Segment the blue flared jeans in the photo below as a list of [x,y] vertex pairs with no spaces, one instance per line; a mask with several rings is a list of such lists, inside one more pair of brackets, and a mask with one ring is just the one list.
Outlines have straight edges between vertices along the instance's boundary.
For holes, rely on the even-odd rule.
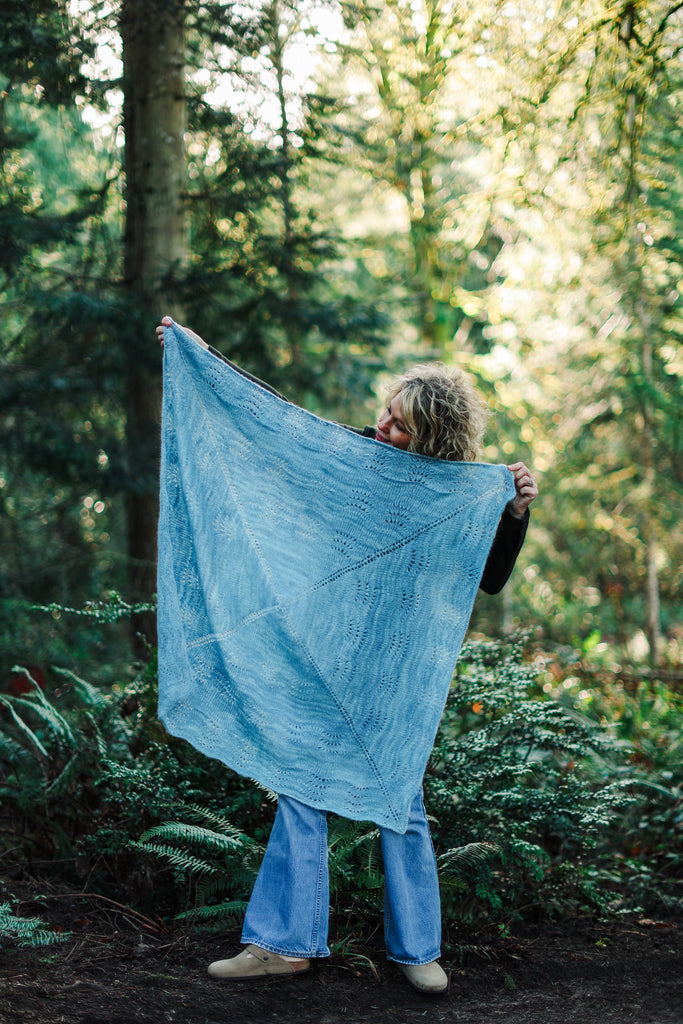
[[[329,910],[329,887],[327,853],[327,812],[314,809],[290,797],[280,796],[274,825],[245,916],[242,941],[284,955],[308,958],[329,956],[327,941]],[[412,802],[407,832],[401,835],[386,828],[380,829],[385,878],[384,903],[384,927],[386,951],[389,959],[406,964],[425,964],[439,958],[441,935],[440,900],[436,862],[421,791]]]

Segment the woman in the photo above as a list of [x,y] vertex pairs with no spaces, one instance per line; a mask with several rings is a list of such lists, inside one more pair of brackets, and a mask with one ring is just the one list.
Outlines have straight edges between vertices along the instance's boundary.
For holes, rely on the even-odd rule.
[[[279,974],[295,974],[308,969],[312,958],[328,956],[327,929],[329,906],[327,867],[326,814],[288,796],[281,795],[274,827],[245,917],[242,939],[248,946],[238,957],[213,963],[208,970],[212,977],[236,980]],[[415,988],[425,992],[439,992],[447,988],[447,977],[437,962],[440,942],[440,903],[435,859],[420,791],[412,801],[407,831],[403,835],[384,826],[380,830],[385,869],[385,933],[387,952]],[[357,432],[399,449],[453,461],[471,461],[476,459],[484,430],[487,409],[463,374],[438,365],[414,368],[397,380],[390,391],[388,405],[376,427]],[[524,538],[529,505],[538,492],[532,476],[521,462],[510,467],[515,481],[515,496],[503,513],[480,584],[490,593],[498,591],[508,578]],[[172,322],[166,317],[156,330],[163,345],[163,329]],[[200,346],[210,349],[198,336],[186,331]]]

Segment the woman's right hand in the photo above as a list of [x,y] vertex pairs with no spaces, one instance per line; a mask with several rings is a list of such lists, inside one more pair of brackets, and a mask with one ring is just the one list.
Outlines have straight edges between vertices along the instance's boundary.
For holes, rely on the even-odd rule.
[[159,342],[162,348],[164,347],[164,328],[171,325],[172,321],[170,316],[163,316],[159,325],[155,329],[156,334]]
[[[160,324],[155,329],[160,344],[163,349],[164,343],[164,328],[171,325],[173,321],[170,316],[166,315],[162,317]],[[190,337],[205,349],[209,349],[208,344],[197,334],[189,328],[177,325]]]

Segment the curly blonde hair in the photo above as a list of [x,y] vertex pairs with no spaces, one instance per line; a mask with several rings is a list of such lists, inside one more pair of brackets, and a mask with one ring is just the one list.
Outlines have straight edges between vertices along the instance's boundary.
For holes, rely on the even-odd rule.
[[403,419],[410,438],[409,451],[436,458],[454,461],[475,461],[479,455],[489,411],[487,406],[466,375],[459,369],[440,363],[430,363],[415,366],[396,378],[388,389],[389,404],[400,393]]

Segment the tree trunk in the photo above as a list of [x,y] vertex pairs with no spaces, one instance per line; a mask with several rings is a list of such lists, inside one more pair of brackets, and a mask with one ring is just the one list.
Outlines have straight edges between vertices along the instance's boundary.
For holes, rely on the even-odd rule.
[[[158,454],[161,387],[160,358],[154,347],[154,322],[163,312],[181,313],[163,300],[163,288],[170,272],[184,262],[186,255],[184,200],[184,140],[185,116],[184,79],[184,0],[122,0],[120,28],[123,43],[126,204],[124,255],[124,284],[133,315],[131,337],[126,339],[127,393],[127,450],[129,482],[127,512],[131,601],[147,601],[156,591],[156,534],[158,515]],[[140,633],[152,644],[156,641],[154,616],[148,614],[133,621],[136,652],[141,654],[145,645]]]
[[[659,663],[662,643],[659,591],[659,577],[657,565],[658,551],[653,520],[657,499],[656,491],[657,479],[655,464],[655,432],[651,404],[646,391],[643,403],[643,418],[644,422],[642,444],[645,477],[647,482],[647,506],[645,510],[646,524],[645,528],[646,542],[646,567],[647,571],[646,592],[647,633],[650,650],[650,662],[653,667]],[[641,354],[641,364],[643,377],[649,388],[653,387],[653,368],[652,345],[648,338],[652,327],[649,316],[642,314],[641,323],[646,339],[643,343]]]
[[[639,448],[642,454],[642,466],[647,487],[641,527],[646,549],[646,629],[652,666],[658,665],[661,649],[661,633],[657,545],[653,518],[656,502],[655,432],[652,405],[649,395],[653,387],[653,348],[651,339],[654,328],[644,297],[646,293],[642,270],[642,253],[643,245],[637,225],[642,216],[638,206],[640,195],[637,173],[641,127],[647,105],[647,94],[632,84],[627,94],[624,118],[628,146],[627,157],[628,176],[623,203],[630,212],[630,231],[628,257],[631,299],[634,321],[638,325],[641,337],[639,357],[641,374],[645,385],[641,408],[642,424]],[[619,30],[619,38],[628,51],[634,38],[634,5],[629,3],[625,6]]]
[[[279,170],[281,184],[279,191],[282,208],[283,227],[281,255],[284,281],[286,286],[285,301],[291,309],[295,308],[298,301],[294,270],[295,248],[294,230],[295,210],[292,194],[292,180],[293,174],[290,129],[285,88],[285,52],[287,40],[287,28],[282,16],[279,0],[273,0],[267,10],[266,24],[269,32],[269,55],[276,76],[278,105],[280,114],[280,132],[281,140]],[[293,384],[292,396],[296,402],[301,403],[304,397],[301,380],[303,356],[299,330],[294,328],[287,309],[283,318],[283,327],[287,348],[291,359]]]

